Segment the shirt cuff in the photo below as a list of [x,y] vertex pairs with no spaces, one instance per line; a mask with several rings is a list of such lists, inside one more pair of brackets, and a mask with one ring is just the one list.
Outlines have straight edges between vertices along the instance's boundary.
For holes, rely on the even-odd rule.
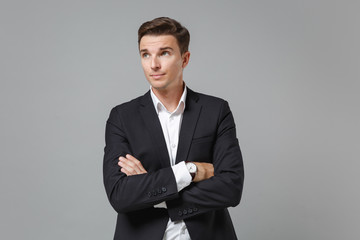
[[165,201],[162,202],[158,204],[154,205],[154,208],[166,208],[167,210],[167,206]]
[[184,161],[172,166],[172,168],[176,181],[178,192],[179,192],[183,189],[191,184],[192,180],[192,178],[188,170]]

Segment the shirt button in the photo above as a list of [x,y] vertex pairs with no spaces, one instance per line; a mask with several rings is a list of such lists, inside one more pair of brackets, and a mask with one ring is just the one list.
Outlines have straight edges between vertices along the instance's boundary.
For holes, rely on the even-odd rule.
[[176,144],[172,144],[172,148],[175,148],[176,146]]

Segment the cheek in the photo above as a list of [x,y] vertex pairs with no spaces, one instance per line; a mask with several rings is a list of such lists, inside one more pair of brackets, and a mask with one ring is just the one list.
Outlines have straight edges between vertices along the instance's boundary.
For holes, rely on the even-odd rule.
[[176,70],[178,74],[178,75],[182,74],[183,70],[182,64],[180,61],[176,67]]
[[178,62],[174,62],[171,64],[169,64],[168,69],[170,69],[172,73],[178,75],[180,72],[181,74],[182,68],[182,63],[177,61]]
[[148,66],[149,65],[145,63],[147,62],[142,62],[141,65],[142,63],[142,68],[145,73],[147,72],[149,68]]

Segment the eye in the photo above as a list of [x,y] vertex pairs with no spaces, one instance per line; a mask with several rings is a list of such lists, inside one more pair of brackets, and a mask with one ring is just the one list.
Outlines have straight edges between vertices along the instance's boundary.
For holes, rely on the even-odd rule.
[[147,53],[143,53],[142,56],[144,58],[148,58],[149,56],[149,54]]
[[167,56],[171,54],[167,51],[165,51],[160,54],[163,56]]

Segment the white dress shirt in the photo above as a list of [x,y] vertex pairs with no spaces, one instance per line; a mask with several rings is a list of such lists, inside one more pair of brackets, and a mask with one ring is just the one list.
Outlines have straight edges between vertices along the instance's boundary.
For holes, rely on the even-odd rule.
[[[176,180],[178,192],[179,192],[184,188],[191,184],[192,178],[184,162],[182,162],[175,164],[181,125],[183,114],[185,108],[185,104],[187,92],[187,90],[185,86],[183,93],[177,107],[173,112],[169,112],[156,96],[151,89],[151,97],[153,102],[160,121],[166,143],[173,172]],[[185,224],[183,220],[174,222],[169,219],[164,235],[163,240],[191,240],[191,239]],[[160,207],[166,208],[166,202],[159,203],[153,207]]]

